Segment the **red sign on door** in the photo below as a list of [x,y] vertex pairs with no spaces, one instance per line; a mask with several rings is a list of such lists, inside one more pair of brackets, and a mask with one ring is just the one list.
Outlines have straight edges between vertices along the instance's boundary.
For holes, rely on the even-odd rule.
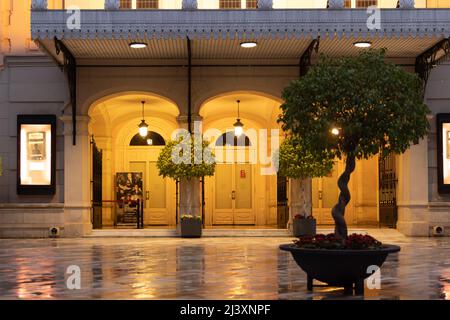
[[245,170],[241,170],[240,173],[240,178],[245,179],[246,177],[246,171]]

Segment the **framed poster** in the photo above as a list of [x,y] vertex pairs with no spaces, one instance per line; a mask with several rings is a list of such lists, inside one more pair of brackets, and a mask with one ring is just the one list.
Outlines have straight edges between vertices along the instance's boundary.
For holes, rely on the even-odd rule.
[[17,193],[27,195],[50,195],[55,193],[55,173],[56,153],[55,149],[56,143],[56,115],[17,115],[17,164],[18,168],[17,173]]
[[142,180],[143,174],[139,172],[122,172],[120,173],[116,173],[116,198],[117,202],[115,223],[123,224],[124,223],[135,223],[136,216],[137,202],[143,199],[143,182]]
[[438,184],[438,192],[442,194],[450,194],[450,113],[446,113],[444,114],[437,114],[436,118],[437,120],[436,124],[437,146]]
[[127,172],[123,173],[116,173],[116,192],[117,200],[125,202],[130,201],[136,201],[142,199],[143,194],[143,190],[142,173],[132,172]]

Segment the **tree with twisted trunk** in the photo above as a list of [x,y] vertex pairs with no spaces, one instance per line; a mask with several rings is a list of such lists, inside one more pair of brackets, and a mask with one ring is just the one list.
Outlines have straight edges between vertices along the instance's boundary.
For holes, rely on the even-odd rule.
[[[335,235],[343,239],[347,238],[347,225],[344,217],[345,209],[351,198],[348,183],[358,159],[367,159],[378,154],[382,158],[392,153],[399,154],[404,152],[413,144],[417,144],[427,134],[429,127],[427,116],[429,110],[423,101],[422,82],[416,74],[406,72],[403,68],[390,63],[385,62],[385,50],[366,50],[360,52],[358,56],[335,58],[322,56],[317,64],[311,68],[305,76],[292,82],[283,92],[284,103],[281,107],[282,111],[279,119],[284,130],[296,140],[308,154],[325,155],[340,159],[345,158],[345,170],[338,179],[339,195],[337,204],[332,208],[332,215],[335,222]],[[303,161],[316,161],[313,156]]]

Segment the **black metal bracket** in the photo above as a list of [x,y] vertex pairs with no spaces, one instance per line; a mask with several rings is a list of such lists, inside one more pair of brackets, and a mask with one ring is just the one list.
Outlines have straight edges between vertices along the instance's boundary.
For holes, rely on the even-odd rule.
[[192,133],[192,58],[191,41],[189,37],[187,37],[187,43],[188,63],[188,114],[188,129],[189,133]]
[[450,57],[450,38],[447,38],[440,41],[430,48],[418,56],[415,61],[415,71],[423,81],[423,92],[425,92],[426,87],[431,70],[435,67],[440,63]]
[[72,125],[73,145],[76,145],[76,137],[77,131],[76,126],[77,100],[76,96],[77,90],[77,70],[76,59],[70,51],[64,44],[60,39],[59,41],[56,37],[54,38],[55,44],[56,54],[59,55],[62,51],[63,55],[63,62],[62,71],[66,74],[68,82],[70,98],[72,109]]
[[300,72],[299,70],[300,77],[305,76],[312,64],[311,63],[311,59],[313,52],[318,53],[319,49],[320,39],[320,37],[317,38],[312,40],[308,47],[303,53],[300,59]]

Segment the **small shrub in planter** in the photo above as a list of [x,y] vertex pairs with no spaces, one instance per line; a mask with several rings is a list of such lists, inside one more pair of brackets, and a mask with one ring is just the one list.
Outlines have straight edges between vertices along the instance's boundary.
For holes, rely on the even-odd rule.
[[293,224],[293,233],[295,237],[309,236],[313,236],[316,235],[316,219],[311,215],[307,216],[299,214],[298,213],[295,217],[294,215]]
[[181,233],[181,237],[186,238],[200,238],[202,235],[202,222],[201,217],[197,216],[189,215],[182,215],[180,221]]

